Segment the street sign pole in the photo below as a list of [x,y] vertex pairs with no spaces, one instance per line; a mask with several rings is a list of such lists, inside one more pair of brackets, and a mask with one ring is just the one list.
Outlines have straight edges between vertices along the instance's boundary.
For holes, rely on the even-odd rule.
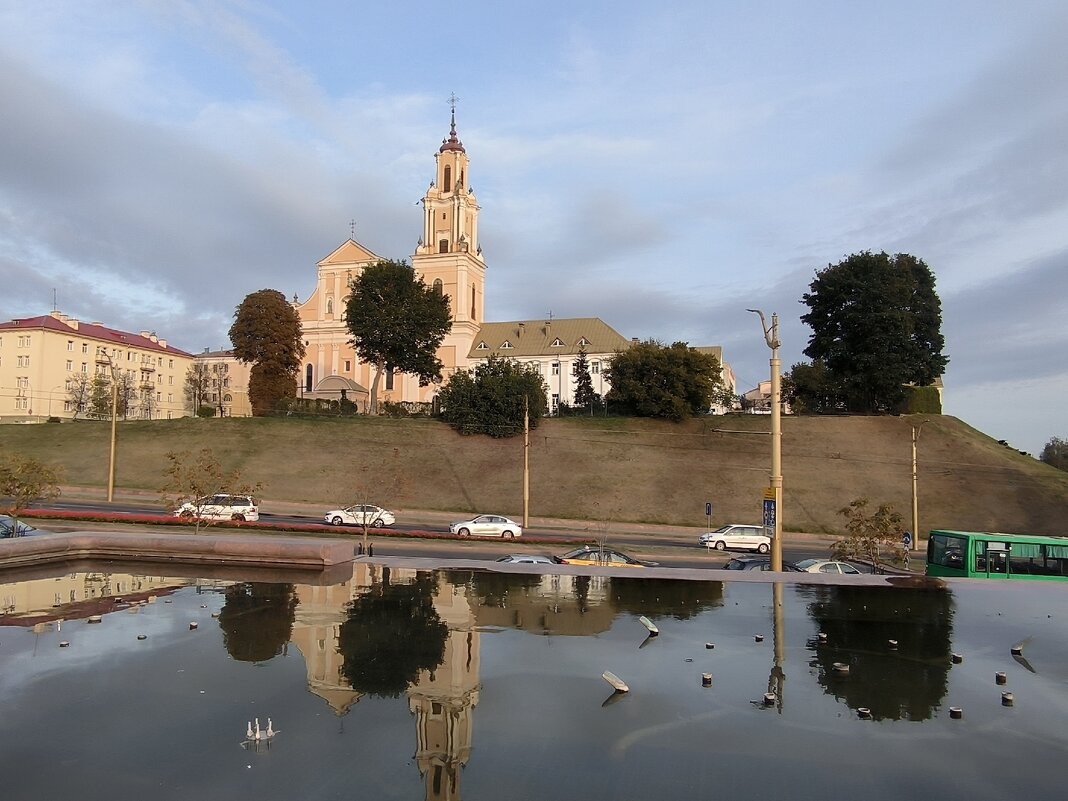
[[708,530],[711,531],[711,520],[712,516],[713,506],[711,502],[705,502],[705,513],[707,520]]

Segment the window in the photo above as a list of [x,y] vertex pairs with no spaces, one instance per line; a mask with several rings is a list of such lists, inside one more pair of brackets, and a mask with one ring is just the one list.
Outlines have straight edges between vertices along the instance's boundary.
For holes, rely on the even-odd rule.
[[168,403],[172,403],[173,401],[173,397],[172,393],[168,393],[167,397],[167,401]]
[[394,390],[394,368],[391,366],[387,366],[385,376],[385,380],[386,384],[385,389],[388,390]]
[[471,293],[471,311],[470,316],[473,321],[477,318],[476,313],[476,290],[474,286],[472,286]]
[[67,400],[68,401],[64,401],[64,412],[68,412],[72,411],[72,405],[71,401]]
[[84,375],[88,373],[87,364],[88,363],[85,362],[81,363],[81,371]]
[[440,297],[443,293],[443,281],[439,278],[434,280],[433,285],[433,291]]
[[346,373],[351,371],[351,361],[349,360],[345,360],[344,363],[344,370]]
[[73,351],[74,349],[74,345],[73,341],[68,340],[67,343],[67,350],[69,351]]
[[579,343],[578,343],[580,347],[585,347],[590,345],[591,344],[589,340],[583,336],[583,337],[580,338]]
[[502,349],[513,349],[513,345],[508,341],[506,339],[506,341],[502,343],[501,348]]
[[450,192],[451,188],[452,178],[451,165],[445,165],[444,169],[443,192]]
[[552,363],[551,368],[553,376],[558,376],[560,373],[560,362],[557,361]]
[[488,346],[486,342],[482,340],[476,348],[476,350],[487,350]]
[[173,369],[174,367],[174,361],[173,359],[169,359],[168,365],[169,369]]
[[553,342],[551,343],[551,347],[563,347],[564,343],[559,338],[555,338]]
[[66,360],[66,371],[70,373],[73,369],[73,364],[72,360]]
[[440,239],[438,245],[439,248],[438,253],[448,253],[448,239]]
[[174,380],[174,376],[168,376],[168,383],[169,385],[173,385]]
[[88,353],[88,343],[83,342],[82,345],[82,353],[84,354]]
[[553,393],[551,397],[551,407],[554,412],[557,410],[559,403],[559,394]]
[[600,373],[600,369],[601,363],[598,361],[594,361],[590,363],[591,375],[597,375]]
[[313,365],[307,364],[305,371],[305,383],[304,392],[311,392],[313,385]]

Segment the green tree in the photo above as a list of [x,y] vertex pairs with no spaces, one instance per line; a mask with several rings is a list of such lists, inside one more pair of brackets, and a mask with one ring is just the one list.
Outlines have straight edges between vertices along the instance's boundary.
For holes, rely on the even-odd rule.
[[841,394],[837,385],[822,361],[816,360],[811,363],[796,363],[782,379],[782,399],[797,414],[828,414],[845,411],[841,401]]
[[43,463],[33,458],[16,453],[7,455],[0,461],[0,509],[12,518],[12,528],[13,536],[17,536],[20,530],[19,515],[31,502],[39,500],[49,500],[59,495],[59,469]]
[[943,373],[948,360],[943,354],[944,339],[941,330],[941,303],[935,289],[935,276],[923,261],[906,253],[893,256],[864,250],[818,272],[801,300],[810,310],[800,318],[813,330],[804,354],[823,363],[838,394],[838,401],[847,411],[863,413],[885,413],[897,411],[905,396],[905,385],[927,386]]
[[292,636],[292,629],[298,602],[294,585],[275,583],[237,583],[226,588],[224,605],[219,614],[219,623],[227,653],[236,661],[251,662],[265,662],[282,653]]
[[1057,437],[1053,437],[1047,442],[1042,451],[1040,459],[1043,462],[1061,470],[1068,471],[1068,441]]
[[576,385],[573,397],[573,405],[578,408],[592,410],[596,404],[598,397],[594,390],[589,364],[585,347],[581,345],[578,356],[572,367],[572,375],[576,381]]
[[253,365],[249,385],[249,397],[254,415],[263,416],[274,410],[281,399],[295,397],[297,376],[305,352],[299,315],[282,293],[271,289],[263,289],[248,295],[237,308],[229,334],[236,358],[245,363]]
[[534,366],[521,364],[513,360],[492,356],[487,361],[476,366],[473,372],[461,371],[451,376],[438,395],[442,419],[462,434],[486,434],[493,437],[508,437],[523,432],[524,402],[526,398],[530,429],[535,429],[547,406],[546,386],[538,369]]
[[183,389],[186,408],[195,416],[209,396],[211,376],[208,365],[202,362],[194,362],[187,371]]
[[435,353],[452,326],[449,298],[429,288],[405,261],[384,260],[366,267],[352,285],[352,291],[346,303],[345,321],[355,350],[360,359],[375,366],[375,373],[370,390],[370,414],[378,414],[378,391],[382,377],[389,369],[418,376],[421,387],[441,380],[442,364]]
[[889,554],[898,559],[905,559],[906,553],[902,543],[902,518],[890,504],[882,504],[873,513],[868,511],[869,502],[868,498],[856,498],[846,507],[839,510],[839,514],[846,518],[846,536],[832,544],[832,555],[834,559],[868,562],[877,573],[882,562],[882,555]]
[[96,373],[92,378],[89,385],[89,392],[87,416],[93,419],[102,420],[111,420],[111,384],[104,373]]
[[610,361],[606,375],[612,386],[605,400],[621,413],[642,417],[658,417],[678,421],[708,412],[714,399],[723,395],[720,361],[713,355],[699,351],[682,342],[677,342],[667,347],[653,340],[647,340],[616,354]]

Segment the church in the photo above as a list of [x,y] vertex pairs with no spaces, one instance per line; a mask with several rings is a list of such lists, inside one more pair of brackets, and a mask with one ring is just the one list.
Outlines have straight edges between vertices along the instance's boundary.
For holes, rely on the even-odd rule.
[[[576,385],[571,370],[581,351],[586,353],[595,391],[602,396],[611,388],[603,373],[613,355],[637,341],[625,338],[598,318],[553,319],[487,323],[485,319],[486,266],[479,240],[479,205],[470,184],[469,156],[457,134],[454,105],[449,130],[435,156],[435,175],[420,203],[423,210],[423,228],[410,264],[426,285],[449,297],[453,323],[437,352],[444,382],[456,371],[469,369],[493,356],[512,358],[537,369],[545,380],[550,413],[554,413],[560,403],[571,404]],[[317,287],[305,301],[293,300],[301,322],[306,351],[298,383],[297,397],[336,400],[345,397],[366,411],[375,368],[357,358],[344,322],[345,307],[352,283],[365,267],[383,258],[351,237],[318,263]],[[420,387],[417,376],[387,371],[379,387],[380,402],[430,402],[441,386]],[[734,380],[729,367],[721,361],[724,380],[733,392]]]

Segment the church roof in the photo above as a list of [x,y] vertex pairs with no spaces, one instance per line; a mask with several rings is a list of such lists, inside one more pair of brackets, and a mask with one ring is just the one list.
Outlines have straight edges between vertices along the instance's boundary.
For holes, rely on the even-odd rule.
[[486,323],[482,325],[468,354],[468,358],[487,358],[490,354],[519,359],[559,355],[577,355],[583,346],[588,354],[610,354],[629,348],[633,342],[621,335],[599,318],[572,318],[568,319],[535,320]]
[[319,266],[327,266],[379,261],[381,258],[355,240],[350,238],[319,262]]

